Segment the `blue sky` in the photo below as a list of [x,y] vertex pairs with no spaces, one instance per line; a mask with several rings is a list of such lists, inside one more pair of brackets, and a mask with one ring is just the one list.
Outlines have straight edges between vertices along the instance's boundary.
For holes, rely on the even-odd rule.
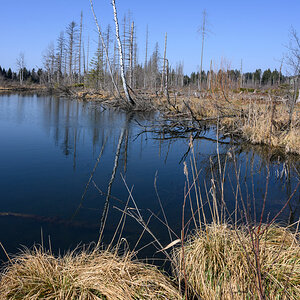
[[[300,33],[300,0],[254,0],[248,1],[238,0],[212,0],[208,1],[194,0],[153,0],[149,1],[137,0],[116,0],[120,20],[129,9],[137,26],[137,37],[139,48],[139,60],[144,61],[146,26],[149,25],[149,49],[151,53],[157,41],[163,53],[164,34],[168,32],[168,43],[167,56],[174,67],[178,61],[184,62],[184,69],[187,74],[200,68],[201,38],[198,29],[202,22],[202,10],[206,9],[211,32],[205,42],[204,57],[204,69],[208,70],[211,58],[217,68],[224,59],[233,68],[239,68],[243,59],[243,71],[253,71],[257,68],[265,69],[270,67],[279,69],[282,56],[286,50],[284,45],[288,44],[288,31],[292,25]],[[49,1],[33,0],[0,0],[1,7],[0,34],[1,45],[0,50],[0,65],[6,68],[11,67],[16,70],[16,59],[20,52],[24,52],[27,68],[42,67],[42,53],[47,47],[51,41],[55,42],[60,32],[73,20],[79,23],[81,9],[84,16],[84,35],[86,39],[90,35],[91,45],[90,57],[95,50],[97,38],[88,0],[53,0]],[[112,7],[109,0],[94,0],[96,13],[103,28],[109,23],[113,25]]]

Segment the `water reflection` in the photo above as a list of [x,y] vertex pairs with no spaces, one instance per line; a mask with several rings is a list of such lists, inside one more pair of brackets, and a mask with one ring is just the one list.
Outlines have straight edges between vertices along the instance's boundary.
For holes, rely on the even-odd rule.
[[[95,104],[47,97],[9,95],[0,97],[0,184],[1,190],[0,213],[0,233],[1,241],[10,253],[16,252],[20,244],[30,246],[35,242],[40,242],[41,227],[45,236],[51,235],[53,249],[65,249],[76,246],[80,242],[87,243],[98,240],[101,224],[105,223],[104,240],[109,241],[122,213],[113,207],[123,208],[129,196],[122,178],[121,173],[132,192],[141,213],[147,218],[152,213],[160,215],[161,211],[153,183],[157,171],[157,189],[167,216],[169,224],[177,233],[180,229],[183,197],[185,182],[183,171],[183,160],[190,164],[191,154],[189,143],[189,137],[184,134],[177,134],[175,138],[166,132],[151,130],[141,133],[157,116],[153,115],[130,115]],[[214,129],[203,127],[203,131],[196,136],[193,143],[197,168],[201,171],[198,180],[200,189],[205,193],[205,185],[210,190],[212,175],[217,181],[220,165],[222,170],[226,162],[225,197],[229,211],[235,208],[235,197],[237,181],[236,170],[238,171],[243,197],[251,204],[251,199],[255,198],[255,210],[251,206],[251,214],[260,213],[265,193],[268,170],[270,174],[265,220],[275,215],[293,192],[299,178],[299,158],[273,153],[269,164],[269,153],[266,148],[233,142],[226,138],[220,140],[218,156],[216,152],[216,135]],[[281,217],[282,221],[293,223],[299,219],[300,194],[298,190]],[[123,235],[130,241],[134,241],[143,229],[132,219],[127,219]],[[168,241],[168,232],[157,219],[151,222],[151,228],[162,241]]]

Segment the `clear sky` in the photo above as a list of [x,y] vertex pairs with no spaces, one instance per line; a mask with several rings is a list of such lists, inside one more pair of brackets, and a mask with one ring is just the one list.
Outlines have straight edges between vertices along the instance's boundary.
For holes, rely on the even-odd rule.
[[[221,60],[226,60],[234,68],[240,69],[241,60],[243,60],[243,71],[253,71],[257,68],[265,69],[270,67],[279,69],[282,56],[286,50],[284,45],[288,44],[288,32],[292,25],[300,33],[300,0],[171,0],[116,0],[120,20],[129,9],[137,26],[137,37],[140,61],[144,61],[146,25],[149,25],[149,51],[152,52],[156,42],[159,42],[160,52],[163,53],[164,35],[168,32],[168,43],[167,56],[174,67],[178,61],[183,61],[185,73],[189,73],[200,68],[201,38],[198,30],[202,22],[202,11],[206,8],[209,27],[211,32],[205,42],[203,68],[208,70],[211,58],[215,63],[215,67],[219,65]],[[0,0],[1,13],[0,22],[0,65],[6,68],[11,67],[16,70],[16,60],[20,52],[24,53],[27,67],[32,68],[42,67],[42,53],[51,41],[55,42],[60,32],[73,20],[79,23],[81,9],[84,16],[84,35],[86,39],[90,35],[92,55],[96,46],[97,36],[88,0]],[[104,30],[108,23],[113,24],[113,16],[110,0],[94,0],[95,11]]]

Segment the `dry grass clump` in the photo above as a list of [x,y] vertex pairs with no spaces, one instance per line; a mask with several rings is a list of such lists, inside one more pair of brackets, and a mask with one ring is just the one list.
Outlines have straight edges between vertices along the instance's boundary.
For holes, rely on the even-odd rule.
[[[188,283],[190,296],[196,295],[203,299],[261,299],[258,287],[257,265],[252,241],[249,233],[246,228],[234,229],[226,225],[217,225],[213,224],[200,231],[200,230],[191,236],[183,249],[178,248],[175,252],[175,256],[177,263],[175,270],[179,277],[179,281],[184,282],[184,273]],[[260,243],[258,257],[260,264],[263,292],[266,299],[299,299],[300,291],[300,245],[296,235],[284,228],[271,226],[259,237]]]
[[248,116],[244,121],[241,127],[242,134],[252,143],[261,144],[269,144],[272,146],[284,148],[287,153],[290,152],[300,154],[300,132],[299,113],[297,109],[293,116],[291,126],[287,127],[289,117],[287,112],[282,105],[277,106],[273,113],[271,105],[265,105],[261,104],[249,107]]
[[76,253],[73,252],[60,257],[56,257],[40,248],[35,248],[31,251],[27,250],[15,258],[7,267],[1,275],[0,290],[0,299],[71,299],[134,299],[179,299],[180,295],[178,291],[167,277],[160,272],[157,268],[132,260],[129,254],[121,257],[111,252],[105,251],[94,251],[90,252],[83,250]]

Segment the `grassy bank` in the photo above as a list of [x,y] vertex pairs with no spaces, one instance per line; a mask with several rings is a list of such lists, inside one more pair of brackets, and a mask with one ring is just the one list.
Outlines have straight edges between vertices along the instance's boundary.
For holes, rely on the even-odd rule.
[[259,243],[258,254],[253,246],[256,242],[245,227],[237,229],[225,224],[218,224],[213,223],[204,228],[193,233],[181,247],[177,247],[173,252],[173,265],[175,280],[170,278],[155,267],[135,260],[130,254],[120,256],[113,252],[96,250],[90,251],[82,250],[56,257],[52,254],[40,248],[35,248],[31,251],[26,251],[12,259],[1,273],[0,299],[121,299],[229,299],[299,299],[300,291],[300,247],[298,233],[293,233],[286,228],[275,226],[268,227],[262,225],[259,237]]
[[37,84],[26,84],[22,85],[18,84],[7,84],[5,85],[0,85],[0,94],[10,94],[24,92],[33,93],[42,91],[45,92],[47,91],[47,88],[44,86]]

